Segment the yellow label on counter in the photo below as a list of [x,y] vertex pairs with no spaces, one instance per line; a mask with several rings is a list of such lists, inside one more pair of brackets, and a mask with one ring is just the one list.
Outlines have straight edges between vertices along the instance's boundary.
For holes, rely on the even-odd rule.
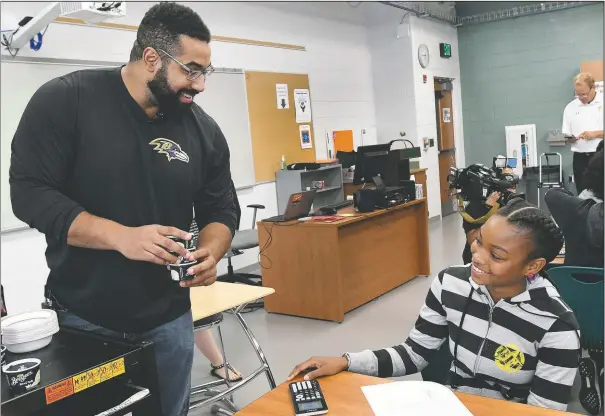
[[73,391],[76,393],[125,373],[124,357],[111,362],[77,375],[73,377]]

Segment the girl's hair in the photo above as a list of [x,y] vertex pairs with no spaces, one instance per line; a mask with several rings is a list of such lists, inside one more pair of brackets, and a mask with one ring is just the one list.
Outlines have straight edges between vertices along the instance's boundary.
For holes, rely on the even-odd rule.
[[602,149],[592,156],[585,171],[584,172],[583,177],[586,189],[591,190],[596,197],[602,200],[604,199],[604,193],[605,189],[604,182],[604,153]]
[[557,257],[562,247],[564,241],[562,232],[552,219],[550,215],[533,205],[520,198],[513,198],[508,204],[497,211],[495,214],[507,218],[508,222],[529,235],[532,241],[532,248],[528,255],[529,260],[544,258],[548,264]]

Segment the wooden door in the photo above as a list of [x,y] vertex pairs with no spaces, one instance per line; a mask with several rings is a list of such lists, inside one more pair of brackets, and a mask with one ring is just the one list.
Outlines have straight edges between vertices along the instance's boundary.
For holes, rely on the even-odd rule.
[[452,104],[452,91],[440,90],[442,91],[436,91],[436,104],[439,136],[438,141],[438,150],[447,150],[454,149],[455,146],[454,141],[454,128]]
[[439,162],[439,166],[440,188],[441,202],[446,203],[450,201],[449,192],[449,183],[447,179],[451,167],[456,167],[455,155],[455,151],[444,151],[440,153],[438,158]]

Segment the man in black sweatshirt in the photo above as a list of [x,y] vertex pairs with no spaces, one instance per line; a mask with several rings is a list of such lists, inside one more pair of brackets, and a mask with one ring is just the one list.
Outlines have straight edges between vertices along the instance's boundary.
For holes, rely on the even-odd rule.
[[[193,331],[188,287],[213,284],[216,279],[216,263],[229,248],[236,224],[235,206],[230,186],[231,180],[228,145],[216,122],[193,102],[193,97],[204,90],[206,78],[211,74],[210,32],[199,16],[189,8],[175,3],[160,3],[149,10],[141,22],[128,64],[120,68],[78,71],[47,82],[34,94],[23,115],[13,140],[10,171],[11,200],[14,212],[18,218],[45,234],[48,246],[46,256],[50,272],[45,293],[58,313],[60,324],[127,339],[154,341],[163,414],[168,416],[187,415],[193,349]],[[165,264],[176,262],[170,250],[198,263],[187,271],[193,279],[180,283],[173,282]],[[189,253],[167,237],[172,236],[188,239],[194,212],[200,231],[197,251]]]

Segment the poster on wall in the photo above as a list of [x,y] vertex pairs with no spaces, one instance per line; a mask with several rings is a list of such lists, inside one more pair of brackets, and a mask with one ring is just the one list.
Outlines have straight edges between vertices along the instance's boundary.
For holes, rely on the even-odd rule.
[[300,138],[301,148],[304,149],[309,149],[313,148],[311,138],[310,125],[300,125],[299,128]]
[[604,82],[602,81],[596,81],[595,84],[595,89],[602,94],[603,94],[604,86]]
[[296,111],[296,123],[307,123],[311,122],[311,107],[308,89],[294,89],[294,95]]
[[443,108],[442,111],[443,122],[446,123],[450,123],[451,121],[451,109],[449,108]]
[[277,106],[278,109],[289,109],[288,85],[286,84],[276,84],[276,88]]

